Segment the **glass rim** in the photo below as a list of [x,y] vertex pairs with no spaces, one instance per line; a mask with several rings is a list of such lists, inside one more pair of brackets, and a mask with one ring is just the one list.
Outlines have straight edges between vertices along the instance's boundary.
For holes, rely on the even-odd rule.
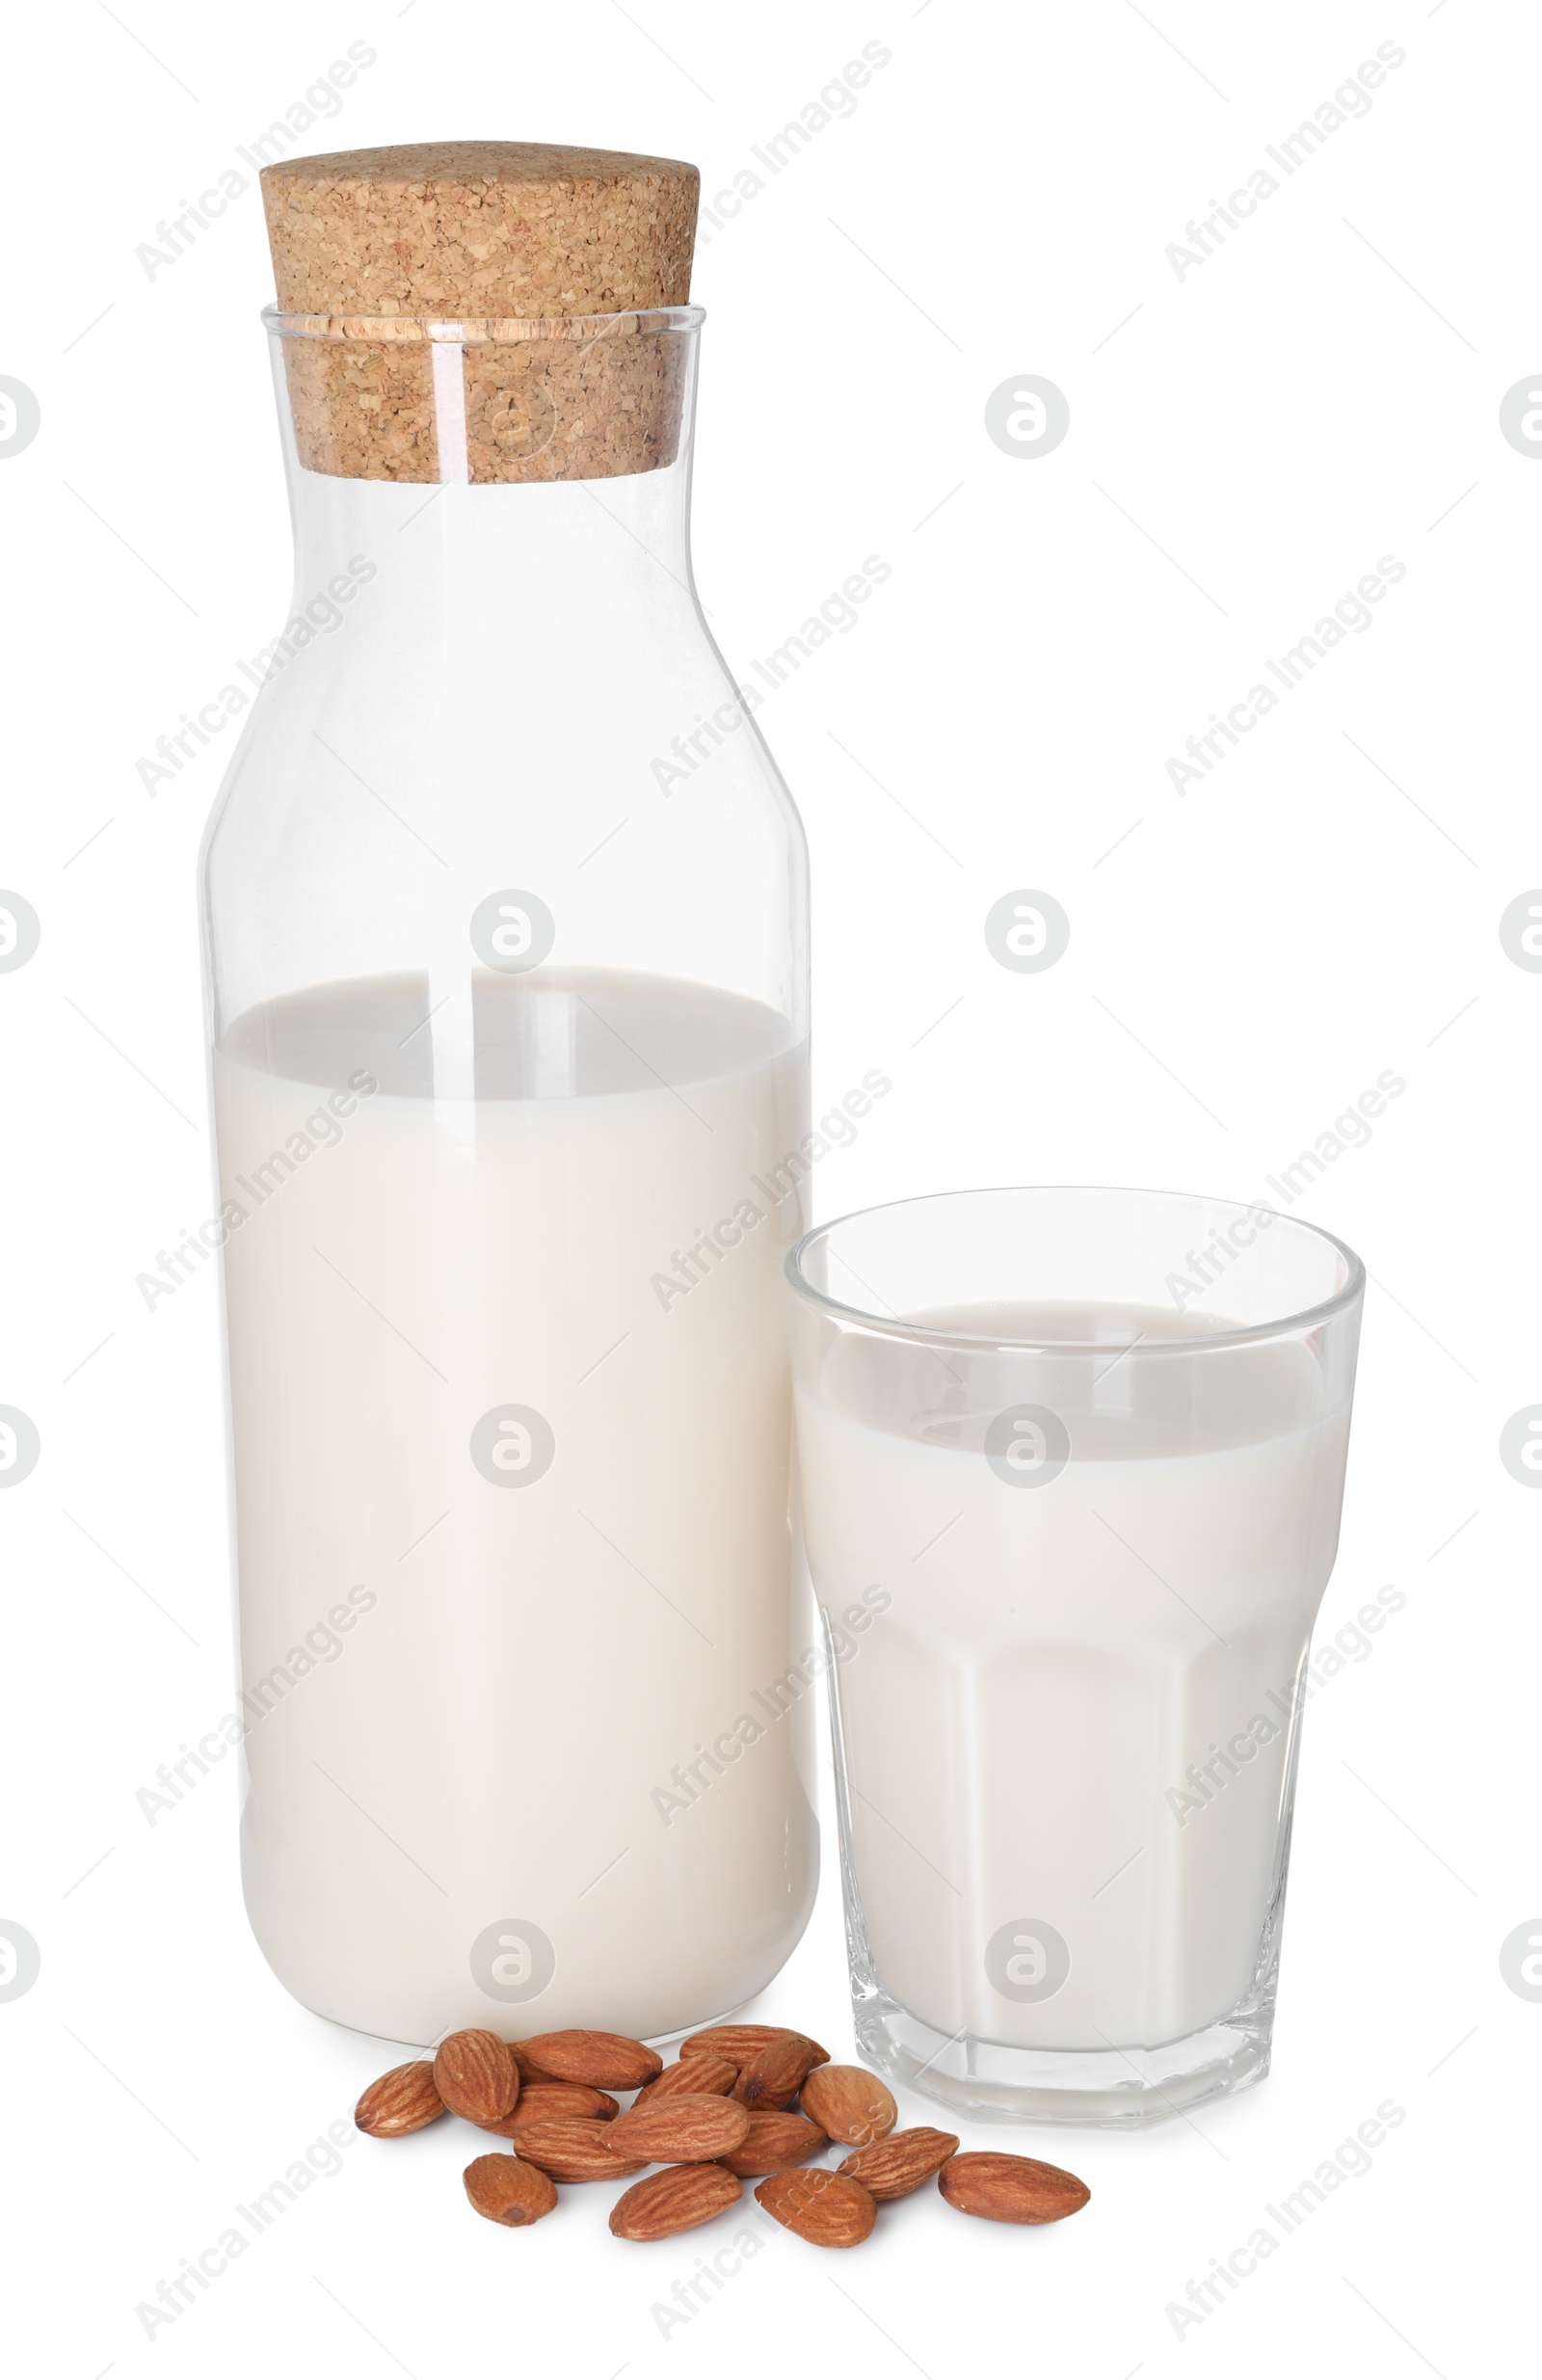
[[1148,1187],[1097,1184],[1007,1184],[931,1192],[860,1208],[811,1228],[799,1239],[784,1260],[784,1272],[790,1289],[813,1307],[888,1337],[918,1343],[978,1349],[983,1346],[1023,1353],[1106,1352],[1106,1341],[1031,1338],[949,1331],[851,1304],[817,1287],[805,1271],[806,1256],[815,1243],[846,1225],[878,1215],[925,1206],[946,1199],[972,1201],[997,1197],[1080,1194],[1130,1200],[1169,1199],[1231,1212],[1234,1217],[1268,1216],[1334,1247],[1345,1264],[1346,1278],[1330,1296],[1297,1311],[1265,1322],[1171,1339],[1138,1342],[1125,1352],[1126,1361],[1214,1350],[1284,1336],[1323,1325],[1362,1297],[1368,1275],[1363,1261],[1347,1243],[1320,1226],[1285,1214],[1262,1201],[1251,1203]]
[[386,344],[510,345],[545,341],[582,342],[596,339],[696,331],[705,318],[705,309],[698,306],[625,309],[618,312],[556,317],[490,316],[462,318],[426,314],[367,315],[360,313],[284,312],[275,304],[262,308],[260,319],[269,333],[282,337]]

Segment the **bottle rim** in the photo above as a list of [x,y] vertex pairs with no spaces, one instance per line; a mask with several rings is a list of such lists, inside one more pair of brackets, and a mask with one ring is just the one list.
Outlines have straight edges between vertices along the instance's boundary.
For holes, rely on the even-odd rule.
[[621,312],[559,317],[489,316],[460,318],[412,314],[381,315],[284,312],[273,304],[261,309],[261,321],[272,336],[396,346],[422,343],[466,346],[499,346],[547,341],[581,342],[600,339],[696,332],[705,318],[705,309],[697,306],[628,309]]

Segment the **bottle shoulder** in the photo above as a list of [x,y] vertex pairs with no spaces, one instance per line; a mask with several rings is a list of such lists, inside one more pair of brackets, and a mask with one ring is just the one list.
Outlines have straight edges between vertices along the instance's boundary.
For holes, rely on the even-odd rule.
[[254,1003],[312,985],[418,969],[468,968],[481,950],[477,932],[509,909],[536,922],[556,962],[627,968],[716,985],[807,1018],[809,853],[799,816],[748,703],[705,637],[673,671],[633,672],[625,690],[567,687],[558,701],[511,662],[474,678],[404,655],[395,670],[306,653],[262,688],[204,835],[201,890],[216,1015],[226,1022]]

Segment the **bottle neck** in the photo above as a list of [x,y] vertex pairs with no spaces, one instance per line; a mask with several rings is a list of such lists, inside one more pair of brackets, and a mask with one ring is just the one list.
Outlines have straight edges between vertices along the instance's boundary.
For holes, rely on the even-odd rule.
[[552,965],[681,980],[741,995],[806,1030],[806,857],[795,812],[758,731],[758,693],[736,685],[705,628],[693,589],[688,538],[695,313],[600,325],[491,325],[477,354],[472,325],[410,325],[399,341],[356,323],[275,332],[280,415],[296,548],[296,590],[289,622],[247,672],[262,683],[208,837],[209,925],[221,1019],[321,983],[424,975],[456,986],[444,1034],[476,962],[492,965],[472,932],[489,900],[553,920]]
[[513,676],[528,684],[537,666],[553,669],[552,687],[580,684],[582,667],[603,667],[606,651],[648,632],[650,619],[667,623],[671,633],[699,625],[689,551],[689,446],[666,468],[601,479],[524,485],[408,484],[330,476],[306,469],[290,454],[290,495],[295,536],[295,581],[289,630],[338,639],[339,653],[384,636],[421,668],[435,655],[463,674],[480,652],[492,671],[489,698]]

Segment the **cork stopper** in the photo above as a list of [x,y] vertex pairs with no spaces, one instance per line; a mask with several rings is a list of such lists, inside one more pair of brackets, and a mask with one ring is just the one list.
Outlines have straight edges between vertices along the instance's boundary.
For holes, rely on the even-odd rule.
[[302,158],[265,168],[261,179],[279,310],[286,317],[285,366],[302,463],[329,474],[415,481],[592,478],[657,468],[678,451],[685,371],[678,325],[657,321],[657,310],[687,305],[699,187],[696,168],[672,160],[577,147],[454,141]]

